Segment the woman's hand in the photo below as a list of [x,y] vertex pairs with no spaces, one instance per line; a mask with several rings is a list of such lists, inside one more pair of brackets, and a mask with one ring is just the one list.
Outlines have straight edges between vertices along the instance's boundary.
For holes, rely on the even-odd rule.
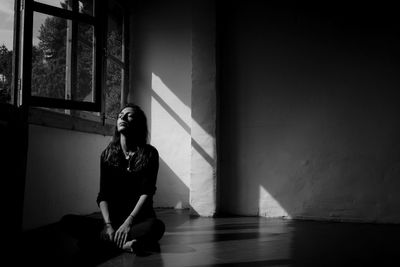
[[114,241],[119,248],[123,248],[123,246],[125,243],[127,239],[128,234],[131,228],[131,217],[127,217],[129,218],[119,227],[119,229],[115,232]]
[[104,240],[109,241],[113,241],[114,239],[115,230],[114,229],[111,224],[106,224],[103,229],[101,233],[101,238]]

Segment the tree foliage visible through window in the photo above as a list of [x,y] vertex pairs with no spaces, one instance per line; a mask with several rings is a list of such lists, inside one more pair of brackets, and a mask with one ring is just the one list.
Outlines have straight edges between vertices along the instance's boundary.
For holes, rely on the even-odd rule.
[[[67,23],[65,19],[53,16],[48,16],[40,27],[38,37],[39,41],[38,45],[33,46],[32,55],[32,95],[43,96],[53,98],[65,98],[66,62]],[[92,83],[93,63],[92,48],[78,41],[79,60],[77,61],[78,67],[77,86],[73,100],[85,100],[87,96],[92,93]],[[79,23],[79,31],[78,40],[83,38],[89,42],[92,40],[93,32],[93,27],[85,24]],[[81,8],[91,10],[92,6],[85,4]],[[66,8],[66,3],[60,3],[63,8]]]
[[[32,46],[31,91],[32,96],[60,99],[69,99],[77,101],[92,102],[95,90],[94,86],[95,52],[94,46],[95,42],[94,29],[98,26],[84,23],[78,18],[70,20],[55,15],[49,15],[45,12],[34,9],[33,14],[34,19]],[[115,119],[120,108],[123,80],[127,70],[123,48],[124,44],[123,33],[123,8],[112,0],[107,2],[107,17],[108,23],[105,43],[108,53],[101,56],[106,56],[105,83],[102,87],[105,98],[105,117],[109,119]],[[0,103],[9,103],[11,99],[12,65],[13,52],[3,43],[0,47]],[[93,0],[79,0],[79,13],[93,16]],[[76,110],[67,113],[71,115],[98,121],[100,113]],[[51,6],[72,11],[69,5],[71,0],[59,0]],[[46,109],[49,110],[65,113],[65,109]],[[47,1],[36,1],[47,5]],[[100,41],[96,39],[96,44],[101,45]],[[74,73],[69,76],[71,69]],[[76,75],[72,80],[72,75]]]
[[[37,45],[33,45],[32,54],[32,95],[61,99],[65,99],[66,95],[66,83],[67,55],[67,32],[68,23],[66,19],[54,16],[47,16],[44,21],[40,26],[37,38],[39,41]],[[78,23],[77,50],[77,58],[76,67],[77,71],[76,90],[72,92],[71,99],[79,101],[86,101],[91,102],[93,91],[93,36],[94,26],[83,23]],[[120,108],[121,90],[121,82],[122,78],[121,71],[121,67],[115,64],[110,64],[107,59],[106,83],[104,88],[106,97],[105,114],[107,118],[115,118]],[[121,54],[122,31],[115,29],[109,29],[107,36],[107,48],[113,55],[120,56]],[[90,14],[90,10],[93,9],[92,1],[80,1],[80,13]],[[62,8],[67,8],[66,1],[60,3]],[[76,110],[75,115],[83,113]]]
[[12,51],[8,50],[6,46],[3,43],[0,47],[0,103],[7,103],[10,101],[11,97],[11,92],[12,72],[12,55],[13,55]]
[[65,92],[65,79],[66,53],[65,49],[66,37],[66,20],[56,17],[47,17],[44,22],[40,27],[38,39],[40,40],[39,44],[32,49],[32,95],[44,96],[54,98],[64,98]]

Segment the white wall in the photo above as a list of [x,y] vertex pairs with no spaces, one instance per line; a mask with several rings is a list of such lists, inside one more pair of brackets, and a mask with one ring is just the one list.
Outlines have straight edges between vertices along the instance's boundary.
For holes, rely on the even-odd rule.
[[96,199],[99,188],[100,154],[110,140],[110,137],[73,131],[30,125],[29,130],[29,141],[23,218],[23,230],[30,229],[56,222],[64,215],[70,213],[87,214],[98,211]]
[[264,4],[260,1],[236,1],[223,8],[226,15],[219,20],[224,23],[221,69],[223,84],[221,95],[221,159],[222,173],[220,186],[222,210],[227,213],[273,217],[284,216],[298,218],[382,222],[400,222],[400,131],[398,95],[400,63],[398,25],[390,8],[366,5],[358,6],[317,3],[303,8],[276,3]]
[[143,1],[134,7],[132,11],[131,30],[131,84],[129,100],[142,106],[147,116],[151,133],[151,144],[158,149],[160,156],[160,166],[157,184],[158,188],[155,198],[155,207],[189,208],[189,192],[191,148],[191,71],[192,67],[191,56],[191,10],[190,1],[175,0],[171,1],[154,1]]

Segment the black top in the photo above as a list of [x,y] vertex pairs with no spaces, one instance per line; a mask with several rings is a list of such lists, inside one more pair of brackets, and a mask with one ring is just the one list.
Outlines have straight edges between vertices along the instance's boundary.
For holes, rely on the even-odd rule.
[[102,201],[107,201],[109,209],[110,219],[113,223],[120,224],[127,218],[134,208],[141,195],[146,194],[148,197],[135,218],[136,222],[151,217],[155,217],[155,213],[153,207],[153,196],[156,190],[156,182],[159,165],[159,158],[158,151],[152,145],[146,145],[144,152],[149,158],[148,164],[140,170],[136,171],[127,171],[128,160],[126,160],[121,148],[119,155],[119,166],[114,166],[104,161],[104,151],[101,156],[100,181],[100,188],[97,199],[97,205]]

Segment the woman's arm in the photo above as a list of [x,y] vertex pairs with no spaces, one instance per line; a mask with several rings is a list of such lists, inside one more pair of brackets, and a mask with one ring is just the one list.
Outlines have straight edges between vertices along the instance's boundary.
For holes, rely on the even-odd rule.
[[148,195],[146,194],[142,194],[139,199],[134,208],[126,220],[128,220],[131,225],[134,218],[135,218],[141,209],[141,208],[145,202],[148,197]]
[[99,204],[99,205],[103,219],[105,224],[109,224],[111,223],[110,218],[109,212],[108,205],[107,201],[101,201]]
[[107,201],[101,201],[99,204],[99,205],[103,219],[105,223],[103,230],[101,234],[102,238],[106,240],[113,241],[114,239],[114,235],[115,231],[111,223],[109,213],[108,205]]
[[121,248],[122,248],[126,241],[128,233],[135,217],[140,211],[142,207],[146,200],[147,200],[148,196],[147,194],[144,194],[140,196],[140,197],[131,213],[129,215],[124,222],[119,228],[116,232],[114,238],[114,242]]
[[113,241],[114,237],[115,230],[113,228],[111,223],[109,209],[107,200],[109,193],[108,195],[109,187],[109,183],[108,181],[110,176],[107,170],[106,166],[104,162],[104,151],[101,156],[100,163],[100,187],[98,195],[96,201],[99,207],[105,224],[103,230],[101,234],[102,238],[106,240]]

